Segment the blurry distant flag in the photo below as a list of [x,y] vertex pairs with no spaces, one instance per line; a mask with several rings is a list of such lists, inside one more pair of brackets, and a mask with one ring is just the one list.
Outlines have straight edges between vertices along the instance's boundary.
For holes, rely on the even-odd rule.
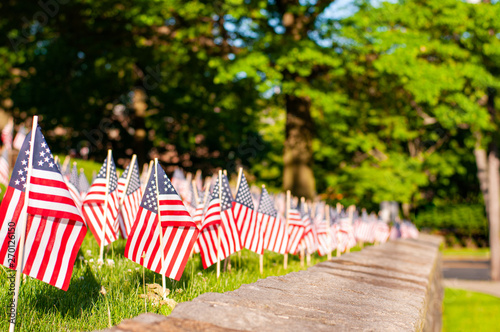
[[172,176],[172,181],[171,181],[174,187],[179,194],[182,199],[185,201],[189,194],[189,186],[183,171],[179,168],[176,168]]
[[1,156],[0,157],[0,183],[5,185],[6,186],[8,185],[9,181],[10,168],[8,155],[9,157],[9,151],[6,147],[4,149]]
[[77,168],[76,163],[74,163],[68,180],[64,179],[67,185],[71,195],[78,209],[81,210],[82,200],[80,195],[79,184],[78,172]]
[[27,131],[23,124],[21,126],[16,135],[13,141],[13,147],[18,150],[21,150],[23,143],[26,137],[26,133]]
[[313,225],[310,217],[309,213],[305,211],[306,207],[306,203],[302,203],[300,207],[301,218],[304,225],[304,232],[303,241],[308,253],[311,254],[317,250],[317,237],[316,230]]
[[[101,238],[103,230],[105,229],[104,240],[104,246],[113,242],[118,238],[119,226],[118,219],[119,201],[117,189],[117,176],[115,164],[112,157],[110,159],[106,158],[104,163],[91,186],[87,194],[83,203],[83,215],[89,227],[101,247]],[[109,178],[107,178],[107,172],[108,162],[110,167]],[[107,214],[104,209],[107,200]],[[108,190],[106,193],[106,187],[109,182]],[[105,214],[107,219],[104,221]],[[106,226],[103,225],[105,221]]]
[[257,212],[255,211],[249,187],[245,176],[242,171],[240,182],[236,196],[233,210],[238,229],[241,235],[241,240],[243,247],[259,254],[263,254],[263,241],[260,222],[257,219]]
[[226,176],[222,175],[221,179],[222,187],[219,193],[219,177],[215,183],[209,203],[203,219],[199,242],[203,267],[206,268],[217,262],[217,257],[218,241],[217,232],[219,232],[220,240],[219,260],[225,259],[235,252],[241,250],[241,244],[239,234],[232,210],[232,195],[229,188],[229,183]]
[[[142,192],[141,190],[139,174],[139,166],[136,159],[133,157],[133,163],[129,164],[123,174],[118,181],[118,191],[120,202],[120,210],[119,219],[120,231],[123,238],[127,239],[136,217],[141,201]],[[129,173],[131,168],[133,169],[130,175]]]
[[79,187],[82,200],[82,202],[85,197],[90,188],[90,186],[86,176],[85,176],[83,168],[82,169],[80,169],[78,184],[79,182]]
[[14,127],[14,123],[12,118],[10,118],[8,122],[4,127],[2,130],[1,135],[3,145],[7,150],[11,150],[12,148],[13,134]]
[[288,232],[289,236],[288,249],[287,251],[292,254],[296,254],[298,252],[300,243],[304,236],[305,232],[305,225],[303,221],[300,213],[297,208],[292,206],[288,211]]
[[263,235],[263,244],[265,249],[282,254],[287,254],[288,238],[285,222],[280,216],[274,207],[271,198],[264,186],[262,188],[262,192],[259,201],[257,212],[257,221],[260,223]]
[[[157,165],[158,182],[154,168],[150,175],[137,216],[129,236],[125,250],[125,257],[154,271],[176,280],[180,279],[199,232],[196,226],[170,181],[161,167]],[[163,236],[160,240],[160,231]]]
[[[18,261],[21,226],[24,220],[20,220],[25,202],[26,189],[29,185],[29,197],[27,209],[27,216],[22,273],[38,279],[64,290],[68,289],[76,256],[87,230],[79,211],[76,206],[60,173],[55,165],[53,157],[39,127],[35,130],[33,152],[30,147],[31,133],[28,134],[20,150],[7,191],[0,207],[0,219],[2,224],[0,228],[0,263],[12,269],[16,269]],[[15,226],[14,238],[8,238],[8,231],[12,222]],[[32,158],[31,176],[28,183],[28,175],[31,154]],[[10,250],[14,243],[15,253]]]

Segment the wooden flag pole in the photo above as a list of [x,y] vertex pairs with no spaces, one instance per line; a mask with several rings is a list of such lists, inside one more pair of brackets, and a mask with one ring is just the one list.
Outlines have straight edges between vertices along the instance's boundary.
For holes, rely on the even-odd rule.
[[38,122],[38,116],[33,116],[32,127],[30,142],[28,166],[24,202],[19,219],[20,223],[20,236],[18,248],[18,255],[15,280],[14,291],[12,302],[10,305],[10,319],[9,332],[15,332],[15,325],[17,317],[17,313],[18,299],[20,288],[21,277],[24,266],[24,254],[26,231],[28,216],[27,210],[28,206],[30,189],[30,181],[33,164],[33,153]]
[[325,220],[327,228],[327,235],[329,240],[327,244],[327,259],[331,261],[332,255],[331,242],[332,240],[330,224],[330,212],[329,205],[325,205]]
[[123,195],[120,200],[120,204],[119,206],[121,211],[121,208],[124,202],[125,196],[126,198],[126,193],[128,189],[130,182],[132,176],[133,170],[137,156],[138,155],[134,154],[133,153],[131,161],[129,165],[129,172],[127,175],[126,181],[124,189]]
[[104,248],[105,234],[107,226],[108,203],[109,189],[110,176],[111,166],[110,166],[112,155],[111,148],[110,150],[109,148],[107,157],[106,174],[105,200],[103,213],[104,217],[102,230],[100,238],[100,251],[99,258],[102,262],[103,260],[103,254]]
[[[286,215],[286,220],[285,235],[288,236],[289,217],[290,203],[291,198],[291,194],[290,190],[287,190],[286,195],[286,200],[285,205],[286,205],[285,209]],[[284,254],[284,269],[286,270],[288,266],[288,252]]]
[[159,216],[160,216],[159,190],[158,169],[158,158],[154,158],[155,177],[155,181],[157,204],[157,214],[158,218],[157,227],[159,233],[160,243],[160,253],[161,269],[160,269],[162,277],[162,284],[163,294],[162,296],[165,301],[166,299],[166,282],[165,271],[163,271],[165,264],[164,250],[163,243],[163,234],[160,220]]
[[[220,276],[220,251],[221,239],[220,230],[221,226],[219,225],[218,224],[217,231],[217,269],[216,274],[217,280]],[[219,182],[219,201],[220,209],[219,213],[223,212],[222,211],[222,207],[221,205],[222,199],[222,170],[219,170],[218,178]]]

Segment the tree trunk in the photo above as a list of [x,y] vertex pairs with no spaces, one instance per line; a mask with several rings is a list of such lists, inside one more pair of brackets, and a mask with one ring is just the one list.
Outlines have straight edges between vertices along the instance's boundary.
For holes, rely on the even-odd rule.
[[133,149],[137,156],[138,165],[142,165],[148,161],[147,155],[146,140],[147,134],[145,125],[145,121],[147,106],[146,102],[147,98],[146,92],[141,88],[135,88],[132,101],[132,107],[134,111],[133,128],[135,129],[134,134],[134,144]]
[[488,159],[486,150],[480,147],[480,142],[478,142],[476,147],[474,150],[475,159],[477,167],[477,176],[479,181],[481,193],[482,193],[485,206],[487,217],[489,215],[488,210],[489,212],[488,189]]
[[499,206],[500,198],[500,188],[499,167],[500,165],[498,155],[498,150],[496,144],[492,143],[491,146],[492,146],[488,156],[488,172],[489,202],[488,206],[489,214],[489,227],[490,235],[489,233],[491,268],[491,279],[495,281],[500,280],[500,204]]
[[314,127],[310,112],[311,103],[308,98],[286,95],[286,102],[287,115],[286,126],[286,137],[284,147],[284,172],[283,185],[285,190],[290,190],[292,194],[298,197],[305,197],[312,200],[315,196],[315,181],[312,169],[313,161],[312,141],[314,134]]

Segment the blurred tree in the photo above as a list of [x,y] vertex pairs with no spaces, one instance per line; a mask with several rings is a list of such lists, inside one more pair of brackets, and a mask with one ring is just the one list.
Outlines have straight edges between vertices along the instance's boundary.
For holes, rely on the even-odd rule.
[[[499,172],[497,150],[497,136],[498,120],[495,108],[495,96],[500,84],[498,73],[499,64],[500,26],[498,21],[500,6],[489,4],[473,4],[452,0],[416,0],[392,4],[384,3],[378,10],[367,4],[362,5],[359,13],[347,21],[343,30],[343,36],[349,40],[348,47],[354,58],[349,62],[350,81],[365,86],[348,89],[359,93],[357,100],[366,104],[368,109],[375,117],[374,121],[385,125],[379,129],[392,128],[387,136],[392,144],[402,143],[406,146],[402,152],[410,157],[426,175],[426,179],[431,181],[440,175],[449,178],[456,172],[464,172],[460,165],[465,153],[474,150],[482,189],[484,193],[490,224],[490,242],[492,253],[492,279],[500,279],[499,213]],[[402,116],[396,126],[386,126],[393,118],[387,115],[387,109],[396,110]],[[426,187],[424,181],[413,188]],[[377,135],[377,139],[384,137],[383,130]],[[404,170],[411,170],[412,166],[406,165]],[[389,152],[399,151],[392,146]],[[367,130],[368,136],[375,131]]]
[[[22,74],[22,84],[12,85],[7,89],[13,104],[11,111],[19,120],[36,113],[42,116],[42,124],[50,142],[59,151],[88,145],[94,158],[103,158],[106,148],[113,147],[120,164],[135,151],[143,163],[147,158],[158,157],[167,165],[178,165],[190,170],[234,167],[235,163],[250,164],[250,160],[258,161],[259,154],[242,154],[239,148],[244,141],[253,140],[261,142],[261,150],[267,149],[256,128],[257,116],[253,110],[257,108],[258,95],[253,86],[243,80],[214,85],[215,69],[207,65],[211,58],[226,58],[233,49],[223,28],[223,17],[216,14],[221,11],[220,3],[202,3],[195,1],[180,3],[173,1],[108,0],[48,1],[28,5],[22,1],[12,0],[2,4],[1,42],[0,50],[13,61],[6,61],[0,68],[11,76],[18,72]],[[1,76],[3,84],[10,84],[8,79]]]

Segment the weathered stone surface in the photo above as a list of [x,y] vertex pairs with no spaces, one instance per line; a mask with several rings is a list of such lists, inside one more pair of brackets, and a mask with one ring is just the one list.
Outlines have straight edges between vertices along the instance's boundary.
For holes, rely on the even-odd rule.
[[441,306],[443,294],[439,248],[441,238],[422,234],[418,240],[398,240],[374,247],[368,247],[360,252],[351,253],[314,266],[307,270],[278,277],[269,277],[248,285],[242,285],[237,291],[222,293],[206,293],[189,302],[180,303],[166,319],[137,325],[137,329],[131,329],[131,321],[125,321],[112,331],[138,331],[142,328],[152,331],[175,331],[179,330],[196,331],[216,329],[220,330],[287,331],[357,331],[441,331]]

